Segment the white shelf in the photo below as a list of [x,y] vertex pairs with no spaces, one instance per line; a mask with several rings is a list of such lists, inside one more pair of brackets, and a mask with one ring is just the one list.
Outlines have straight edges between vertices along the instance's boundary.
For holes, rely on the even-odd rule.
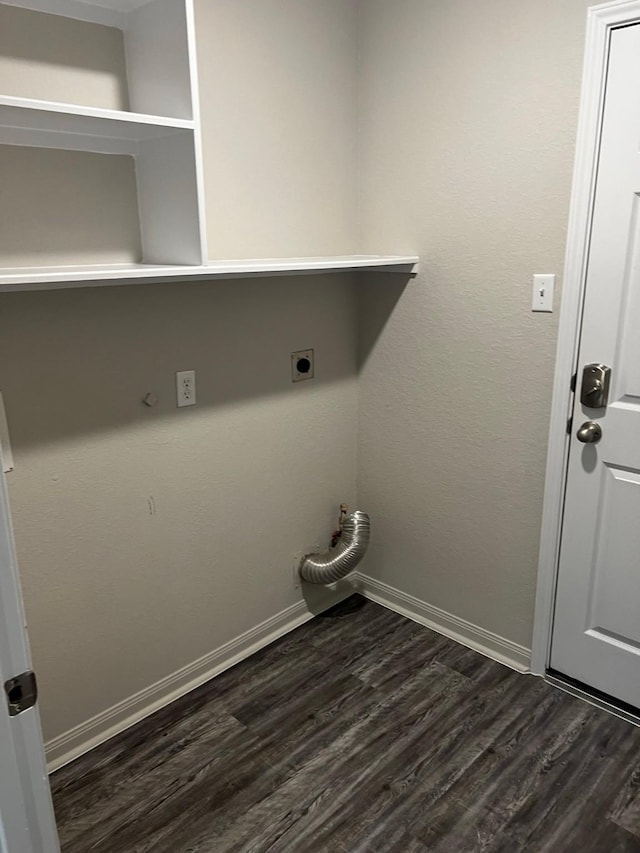
[[[117,27],[122,31],[130,112],[47,100],[47,77],[27,93],[37,98],[0,93],[0,144],[88,152],[60,160],[81,163],[87,168],[100,169],[100,158],[88,155],[129,155],[135,157],[135,174],[142,263],[0,268],[0,292],[142,283],[222,279],[365,270],[385,270],[410,275],[416,271],[416,256],[375,255],[204,261],[207,255],[193,0],[0,0],[5,4]],[[41,211],[32,173],[25,168],[15,181],[19,193],[23,182],[27,201],[31,206],[25,221],[38,221]],[[44,151],[25,159],[47,165],[56,158]],[[73,199],[74,173],[69,172],[70,195]],[[67,97],[57,89],[50,90],[52,98]],[[32,259],[38,259],[38,245],[32,246]],[[73,260],[72,251],[59,256]],[[82,246],[78,247],[78,258],[83,257]]]
[[205,265],[195,266],[136,264],[131,265],[123,264],[104,266],[71,266],[4,269],[0,274],[0,292],[9,292],[140,283],[155,283],[175,281],[207,280],[349,271],[386,271],[412,275],[417,272],[418,257],[401,255],[351,255],[347,256],[212,261]]
[[349,255],[345,256],[329,256],[290,258],[230,260],[211,261],[203,268],[219,277],[281,274],[319,272],[337,272],[345,270],[372,270],[384,268],[401,272],[414,272],[419,260],[418,256],[390,255]]
[[[2,0],[2,4],[114,27],[122,31],[126,58],[126,72],[130,109],[136,113],[172,116],[185,119],[196,118],[197,91],[193,0]],[[42,93],[35,96],[46,98],[46,79]],[[31,57],[37,61],[37,54]]]
[[174,134],[194,131],[194,121],[73,105],[4,95],[0,95],[0,143],[53,148],[62,148],[103,153],[138,154],[138,143]]
[[[199,265],[207,257],[202,184],[202,165],[196,71],[193,0],[33,0],[10,0],[9,5],[116,26],[122,29],[130,111],[64,103],[47,97],[45,76],[35,99],[8,92],[0,95],[0,145],[62,150],[103,155],[123,155],[135,157],[135,173],[142,256],[145,265]],[[24,270],[0,270],[0,278],[7,278],[22,280]],[[98,267],[85,271],[90,281],[105,277]],[[23,175],[26,196],[35,189],[30,174]],[[76,281],[79,267],[70,267],[67,272]],[[39,249],[35,244],[32,255],[36,261]],[[78,188],[70,182],[70,196]],[[54,269],[51,281],[60,280]],[[40,213],[37,207],[33,214],[34,222]],[[93,169],[101,168],[95,159]],[[37,65],[38,52],[32,58]],[[109,198],[108,186],[104,197]]]
[[41,0],[1,0],[5,4],[48,13],[55,14],[104,25],[123,28],[126,22],[126,14],[145,4],[146,0],[94,0]]

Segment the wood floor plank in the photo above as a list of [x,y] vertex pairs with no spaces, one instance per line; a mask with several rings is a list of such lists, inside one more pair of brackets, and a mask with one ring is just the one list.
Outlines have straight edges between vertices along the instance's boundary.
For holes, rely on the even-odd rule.
[[[610,824],[605,833],[607,848],[606,846],[607,853],[637,853],[640,848],[637,835],[626,830],[614,824]],[[585,853],[598,853],[603,848],[594,846],[601,840],[598,836],[593,836],[591,841],[584,845]],[[542,852],[545,853],[551,853],[550,849]]]
[[[560,708],[560,714],[555,714],[559,706],[546,696],[531,715],[519,713],[488,748],[484,749],[437,801],[429,811],[412,821],[412,831],[437,853],[452,849],[485,849],[492,845],[498,845],[503,835],[508,835],[507,849],[517,849],[514,837],[507,832],[511,820],[525,808],[530,798],[537,798],[537,781],[542,780],[547,795],[546,800],[551,808],[554,797],[560,793],[566,754],[570,752],[583,728],[583,722],[572,709]],[[528,822],[527,842],[536,829]],[[531,730],[537,730],[537,737],[529,738]]]
[[245,733],[244,727],[228,713],[217,715],[211,708],[207,712],[195,711],[192,715],[178,718],[173,726],[167,725],[153,737],[145,738],[141,731],[132,736],[128,731],[120,737],[130,748],[123,747],[113,750],[98,749],[99,758],[95,767],[87,767],[91,759],[77,762],[79,771],[77,779],[72,777],[72,769],[66,768],[55,775],[56,809],[59,824],[70,827],[78,814],[92,813],[106,816],[111,811],[118,812],[118,801],[134,801],[133,795],[139,796],[148,779],[154,779],[169,767],[169,774],[193,744],[199,750],[204,737],[221,746],[227,734]]
[[315,785],[319,792],[295,827],[291,827],[274,850],[294,851],[296,846],[314,843],[329,850],[333,844],[340,843],[350,849],[355,828],[375,822],[387,804],[403,798],[415,772],[414,761],[420,762],[428,752],[424,745],[438,739],[446,727],[446,720],[453,714],[460,701],[461,691],[467,687],[467,679],[436,663],[415,677],[394,695],[386,697],[371,714],[354,725],[347,735],[332,745],[335,758],[330,763],[326,753],[305,767],[298,782],[309,794]]
[[[476,759],[483,749],[510,720],[510,714],[516,713],[513,696],[509,695],[511,684],[508,671],[501,667],[503,679],[493,681],[491,689],[479,693],[466,677],[456,674],[458,687],[450,703],[439,699],[424,717],[416,716],[412,707],[406,721],[408,735],[404,744],[397,739],[389,755],[393,762],[387,761],[383,771],[371,776],[360,789],[353,814],[347,824],[339,828],[344,844],[344,835],[350,833],[350,842],[357,846],[365,837],[371,845],[378,845],[378,835],[387,833],[392,825],[409,826],[414,816],[429,808],[466,770]],[[504,714],[496,713],[493,723],[485,718],[478,727],[477,723],[488,707],[499,706],[502,697]],[[321,836],[332,829],[329,817],[325,816],[324,826],[317,829]],[[402,708],[394,710],[394,724],[403,723]],[[439,678],[446,669],[439,664],[433,664]]]
[[261,742],[263,759],[275,767],[284,764],[292,769],[298,769],[339,738],[347,733],[350,727],[372,712],[380,704],[380,694],[351,675],[340,675],[333,681],[320,684],[307,696],[299,696],[292,700],[273,707],[259,717],[250,718],[242,708],[238,713],[238,717]]
[[638,765],[628,777],[625,784],[621,787],[609,812],[608,816],[614,823],[637,836],[640,837],[640,761]]
[[543,680],[518,674],[373,603],[356,598],[315,619],[52,776],[52,789],[64,853],[382,853],[640,853],[640,730],[546,684]]
[[222,802],[227,796],[227,790],[219,788],[218,779],[228,774],[230,768],[243,763],[246,776],[250,779],[263,766],[259,764],[260,744],[253,739],[242,725],[230,716],[218,721],[211,720],[208,730],[176,752],[168,750],[164,763],[146,766],[134,778],[120,777],[119,785],[99,794],[91,793],[85,810],[76,809],[61,826],[61,840],[63,844],[73,841],[80,850],[109,850],[118,838],[126,850],[125,839],[130,839],[132,829],[134,834],[145,833],[147,829],[174,819],[173,815],[183,811],[184,794],[192,789],[196,781],[205,777]]
[[[335,839],[326,831],[329,824],[333,827],[336,820],[345,819],[359,805],[358,792],[366,775],[377,773],[379,766],[391,760],[394,746],[398,747],[402,740],[402,727],[398,727],[396,709],[406,703],[415,715],[426,714],[433,703],[432,691],[441,696],[456,682],[462,680],[459,674],[424,673],[422,697],[418,697],[419,686],[412,697],[402,693],[394,698],[386,697],[366,716],[356,722],[302,767],[277,791],[246,815],[246,825],[235,828],[233,835],[219,839],[223,850],[270,850],[275,851],[304,850],[306,845],[317,845],[317,849],[329,849],[342,839]],[[267,827],[267,833],[258,847],[251,846],[260,835],[259,827]]]
[[[529,797],[529,811],[523,812],[519,827],[514,820],[511,832],[517,837],[537,840],[545,851],[565,847],[575,838],[581,839],[585,851],[597,852],[610,834],[627,850],[634,836],[614,831],[614,826],[607,818],[611,804],[626,776],[634,772],[639,753],[638,730],[629,724],[589,705],[585,723],[579,737],[566,750],[552,808],[536,822],[532,813],[540,813],[539,803],[543,801],[548,790],[548,773],[536,779],[537,797]],[[635,849],[640,851],[640,840],[636,836]]]

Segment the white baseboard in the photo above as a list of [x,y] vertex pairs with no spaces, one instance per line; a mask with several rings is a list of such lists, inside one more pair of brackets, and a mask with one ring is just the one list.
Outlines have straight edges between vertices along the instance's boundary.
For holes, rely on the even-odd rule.
[[366,597],[410,619],[428,627],[490,658],[506,665],[520,672],[530,672],[531,650],[394,588],[387,584],[357,572],[359,591]]
[[387,608],[401,614],[520,672],[529,671],[530,650],[468,622],[366,575],[355,572],[350,577],[353,583],[336,586],[331,595],[318,607],[300,601],[206,655],[48,742],[45,746],[48,770],[52,772],[150,715],[313,618],[316,613],[356,591]]
[[[52,772],[102,743],[192,690],[291,631],[315,616],[304,601],[300,601],[206,655],[50,741],[45,746],[48,771]],[[335,602],[329,601],[328,606]]]

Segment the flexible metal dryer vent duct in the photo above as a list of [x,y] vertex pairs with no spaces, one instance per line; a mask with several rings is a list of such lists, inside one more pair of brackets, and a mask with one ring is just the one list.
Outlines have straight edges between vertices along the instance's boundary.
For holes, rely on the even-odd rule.
[[370,520],[368,514],[361,511],[356,511],[344,519],[341,526],[341,535],[336,545],[325,553],[306,555],[302,560],[300,568],[300,575],[306,581],[317,584],[329,584],[341,579],[351,572],[359,563],[363,557],[368,547],[370,535]]

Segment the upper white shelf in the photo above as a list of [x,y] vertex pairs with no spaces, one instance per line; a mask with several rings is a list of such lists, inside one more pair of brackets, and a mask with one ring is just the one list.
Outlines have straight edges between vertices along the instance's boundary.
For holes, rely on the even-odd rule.
[[80,20],[122,28],[127,14],[144,5],[148,0],[97,0],[93,2],[89,0],[1,0],[5,4],[68,17]]
[[0,95],[0,143],[80,150],[107,153],[135,153],[135,145],[140,142],[194,129],[194,122],[190,120],[149,115],[4,95]]
[[235,260],[211,261],[206,265],[196,266],[137,264],[128,265],[39,267],[4,269],[0,275],[0,292],[52,289],[137,283],[154,283],[176,281],[226,279],[232,278],[317,273],[334,273],[344,271],[388,271],[411,275],[417,272],[418,257],[401,255],[351,255],[323,257]]

